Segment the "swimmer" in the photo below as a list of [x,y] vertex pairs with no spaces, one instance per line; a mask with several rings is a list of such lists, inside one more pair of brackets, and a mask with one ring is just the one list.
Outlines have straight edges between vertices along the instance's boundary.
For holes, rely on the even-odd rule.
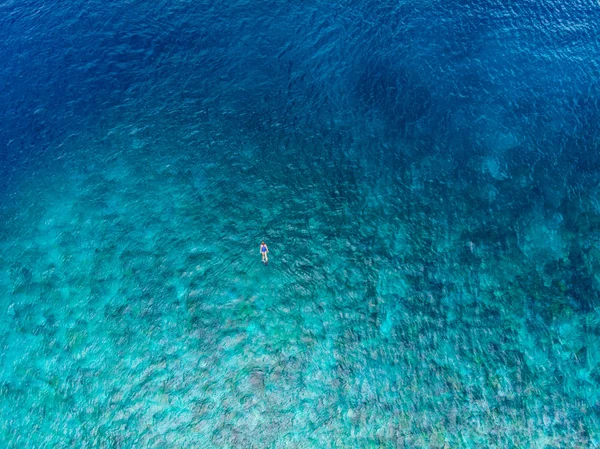
[[260,251],[262,258],[263,263],[267,264],[268,262],[268,253],[269,251],[267,246],[264,241],[261,243],[260,250]]

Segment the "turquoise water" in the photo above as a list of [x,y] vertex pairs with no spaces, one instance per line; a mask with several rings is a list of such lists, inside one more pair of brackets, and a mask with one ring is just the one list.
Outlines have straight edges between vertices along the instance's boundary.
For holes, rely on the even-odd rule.
[[[0,85],[3,89],[0,215],[0,443],[6,448],[591,448],[600,446],[600,198],[597,61],[599,13],[595,4],[553,2],[548,4],[338,3],[163,3],[3,3]],[[269,265],[262,265],[258,246],[263,239],[269,245]]]

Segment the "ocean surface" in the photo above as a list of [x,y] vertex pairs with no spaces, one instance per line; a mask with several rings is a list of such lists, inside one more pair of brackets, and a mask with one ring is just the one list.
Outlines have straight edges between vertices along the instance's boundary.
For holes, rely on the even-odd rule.
[[[204,448],[209,449],[362,448],[600,448],[600,2],[576,0],[276,1],[0,0],[0,448]],[[262,265],[258,246],[263,239],[269,247],[269,265]]]

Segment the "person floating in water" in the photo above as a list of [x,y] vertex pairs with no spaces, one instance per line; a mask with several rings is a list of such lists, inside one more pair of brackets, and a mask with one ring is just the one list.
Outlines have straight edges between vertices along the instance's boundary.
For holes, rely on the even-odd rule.
[[267,264],[268,262],[268,253],[269,251],[267,246],[264,241],[261,243],[260,250],[260,251],[262,258],[263,263]]

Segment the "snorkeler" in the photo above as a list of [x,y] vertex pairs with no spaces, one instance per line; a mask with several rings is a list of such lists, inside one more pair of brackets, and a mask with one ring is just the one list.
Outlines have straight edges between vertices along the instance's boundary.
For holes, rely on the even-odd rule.
[[262,258],[263,263],[267,264],[268,262],[268,253],[269,251],[267,246],[264,241],[261,243],[260,250],[260,251]]

